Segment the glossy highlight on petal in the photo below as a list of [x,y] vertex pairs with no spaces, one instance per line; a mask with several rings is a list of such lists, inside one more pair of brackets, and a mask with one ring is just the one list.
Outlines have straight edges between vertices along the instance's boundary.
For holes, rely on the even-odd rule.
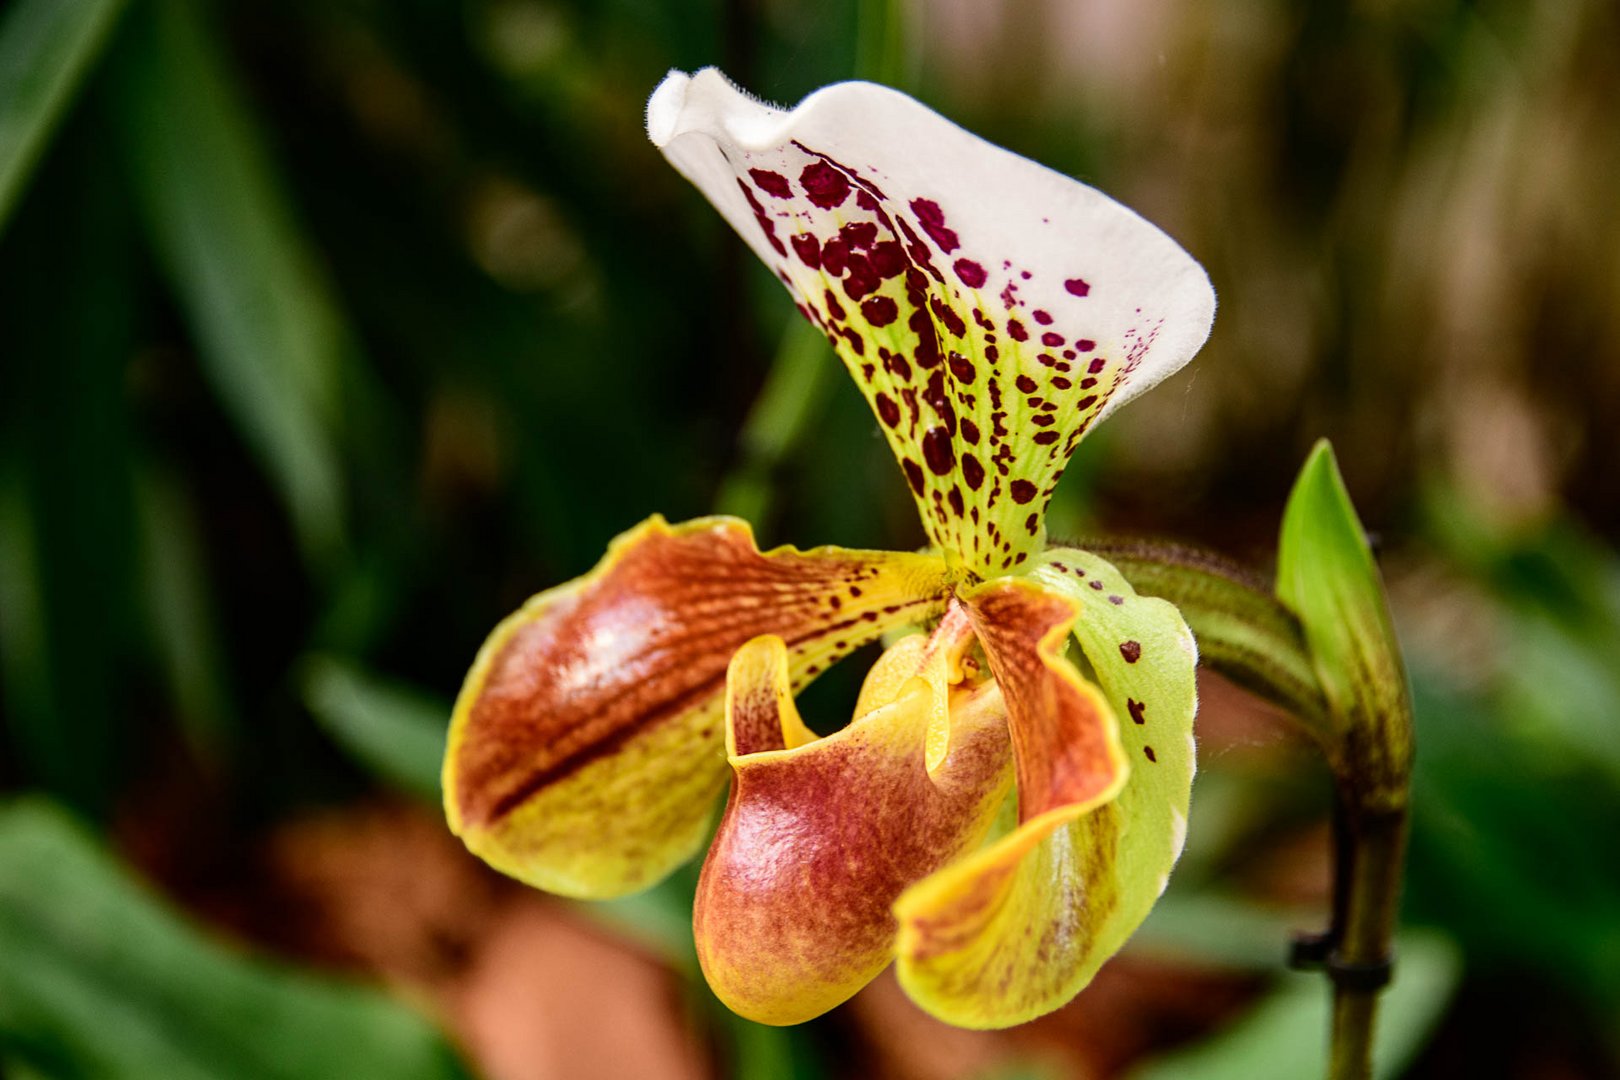
[[601,563],[588,575],[537,596],[496,628],[479,653],[455,706],[443,776],[447,819],[469,848],[501,871],[552,892],[587,898],[620,895],[651,885],[693,854],[702,841],[727,769],[722,728],[727,664],[740,646],[763,633],[782,638],[790,686],[797,690],[834,661],[891,627],[924,621],[942,611],[947,586],[943,562],[928,556],[825,548],[758,551],[747,524],[736,519],[708,518],[673,526],[656,516],[615,540]]
[[1185,364],[1207,338],[1214,312],[1214,294],[1201,267],[1161,231],[1098,191],[981,140],[897,91],[863,82],[822,88],[789,113],[750,99],[711,67],[692,76],[672,71],[648,103],[648,133],[667,158],[705,194],[788,288],[803,314],[827,335],[869,402],[908,480],[932,541],[984,577],[1018,566],[1042,547],[1044,509],[1076,443],[1095,421]]
[[1196,649],[1191,635],[1173,605],[1136,595],[1111,565],[1085,552],[1054,549],[1036,559],[1025,585],[1066,601],[1074,615],[1073,633],[1102,688],[1119,725],[1118,740],[1130,764],[1129,780],[1113,799],[1089,809],[1081,804],[1054,807],[1025,818],[1014,832],[907,891],[895,905],[902,928],[897,948],[899,980],[914,1000],[936,1016],[964,1027],[1007,1027],[1049,1012],[1073,998],[1136,929],[1162,891],[1184,844],[1194,760],[1192,725],[1196,707]]
[[[773,748],[733,756],[733,791],[700,878],[694,917],[699,957],[710,986],[732,1010],[762,1023],[788,1024],[810,1019],[846,1000],[891,962],[896,928],[890,905],[905,887],[973,849],[987,832],[1012,782],[1011,755],[999,693],[985,680],[964,679],[958,652],[972,642],[966,619],[946,620],[932,636],[912,635],[891,646],[872,673],[881,702],[831,737],[790,748],[781,733],[803,729],[786,694],[785,654],[771,637],[748,643],[731,666],[729,726],[735,731],[778,732]],[[929,730],[939,715],[949,715],[949,735],[932,769],[928,760]]]

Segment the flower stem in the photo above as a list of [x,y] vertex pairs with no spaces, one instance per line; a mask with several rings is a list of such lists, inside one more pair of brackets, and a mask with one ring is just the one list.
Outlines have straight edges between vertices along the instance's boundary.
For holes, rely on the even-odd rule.
[[1335,885],[1338,898],[1333,935],[1335,946],[1327,967],[1334,984],[1330,1080],[1367,1080],[1371,1077],[1375,1023],[1379,998],[1392,964],[1392,938],[1397,916],[1407,829],[1406,808],[1369,808],[1341,789],[1337,824],[1342,838]]

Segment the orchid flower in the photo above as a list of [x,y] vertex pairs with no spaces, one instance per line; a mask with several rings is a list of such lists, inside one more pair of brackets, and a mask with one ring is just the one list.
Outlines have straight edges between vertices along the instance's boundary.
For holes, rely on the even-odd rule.
[[[962,1027],[1007,1027],[1067,1003],[1138,926],[1162,890],[1183,843],[1194,762],[1195,642],[1174,606],[1139,595],[1097,555],[1046,544],[1042,514],[1074,447],[1093,423],[1186,363],[1209,334],[1215,299],[1203,269],[1160,230],[1095,190],[982,141],[898,92],[862,82],[828,86],[788,112],[752,100],[713,70],[670,74],[650,99],[646,123],[653,144],[703,192],[788,288],[802,313],[825,333],[868,402],[909,483],[932,546],[920,554],[818,547],[759,551],[746,522],[716,516],[672,526],[655,516],[616,540],[588,575],[537,595],[495,629],[476,659],[455,708],[443,778],[448,821],[471,849],[498,869],[544,890],[584,899],[619,896],[657,883],[709,839],[714,803],[729,777],[730,795],[700,876],[693,918],[700,964],[717,995],[738,1013],[766,1023],[796,1023],[835,1007],[894,961],[901,985],[925,1010]],[[793,695],[835,661],[885,634],[892,642],[867,676],[851,723],[820,738],[799,719]]]

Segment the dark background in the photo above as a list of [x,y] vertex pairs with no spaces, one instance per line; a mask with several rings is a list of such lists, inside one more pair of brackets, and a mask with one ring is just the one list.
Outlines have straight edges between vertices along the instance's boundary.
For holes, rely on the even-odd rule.
[[[778,103],[857,75],[892,82],[985,137],[1102,187],[1165,228],[1207,266],[1221,300],[1212,340],[1190,367],[1085,441],[1052,508],[1054,536],[1142,532],[1202,542],[1266,569],[1290,480],[1316,437],[1329,436],[1382,560],[1416,687],[1420,754],[1402,972],[1385,1015],[1387,1075],[1570,1077],[1620,1075],[1620,440],[1620,10],[1605,0],[1159,0],[950,2],[255,0],[14,0],[0,11],[0,1074],[23,1076],[820,1076],[1309,1075],[1322,1038],[1324,987],[1278,973],[1287,930],[1320,920],[1326,879],[1325,775],[1283,721],[1216,679],[1206,682],[1190,854],[1141,939],[1068,1009],[1011,1034],[956,1033],[925,1020],[887,980],[822,1021],[784,1033],[731,1019],[706,995],[689,954],[689,875],[634,901],[590,909],[554,902],[494,879],[447,837],[433,804],[446,704],[486,631],[528,595],[587,570],[614,535],[656,510],[674,520],[722,510],[750,517],[764,542],[904,548],[922,541],[908,495],[864,404],[764,270],[644,139],[643,102],[666,70],[715,64]],[[862,672],[851,664],[806,695],[812,723],[836,725]]]

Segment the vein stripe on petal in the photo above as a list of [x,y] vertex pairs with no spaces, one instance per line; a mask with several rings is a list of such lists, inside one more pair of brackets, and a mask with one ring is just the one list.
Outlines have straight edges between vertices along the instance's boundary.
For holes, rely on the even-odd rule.
[[446,810],[453,828],[493,865],[541,887],[573,895],[611,895],[651,883],[687,857],[698,844],[725,770],[720,729],[726,666],[739,645],[765,632],[785,639],[793,688],[802,687],[831,663],[892,626],[924,620],[943,606],[944,565],[928,556],[826,549],[757,551],[747,524],[733,519],[704,519],[672,527],[656,517],[615,541],[601,564],[587,576],[536,597],[497,628],[479,655],[456,704],[445,768]]

